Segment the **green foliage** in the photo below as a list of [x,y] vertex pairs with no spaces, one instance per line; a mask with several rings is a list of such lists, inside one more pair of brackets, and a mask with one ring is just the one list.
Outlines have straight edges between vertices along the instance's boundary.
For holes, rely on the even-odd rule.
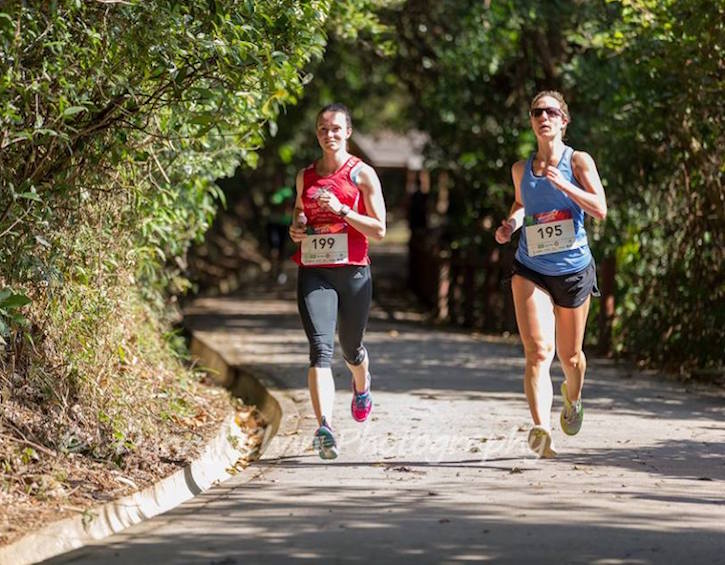
[[[283,105],[295,101],[302,86],[297,70],[313,57],[320,57],[324,44],[323,27],[330,2],[245,2],[131,2],[109,6],[68,1],[32,8],[17,2],[7,6],[0,20],[0,105],[3,183],[0,199],[0,270],[7,279],[27,283],[61,284],[71,274],[112,275],[118,264],[131,262],[146,294],[166,288],[178,274],[173,262],[209,226],[219,194],[213,180],[231,172],[240,162],[255,163],[254,151],[263,143],[263,123],[273,120]],[[72,241],[58,241],[56,229],[70,226],[80,230],[85,223],[108,236],[102,259],[88,266],[88,258],[69,253]],[[108,204],[95,215],[92,208],[98,199]]]
[[[260,193],[245,206],[263,214],[266,192],[292,180],[294,171],[316,155],[310,124],[319,105],[338,99],[349,103],[356,127],[416,127],[429,133],[428,167],[446,172],[451,183],[444,241],[461,257],[486,257],[497,247],[491,233],[512,202],[510,164],[531,154],[536,144],[527,115],[529,101],[538,90],[554,88],[565,93],[573,118],[567,132],[567,143],[595,157],[607,194],[610,212],[606,222],[590,222],[588,229],[595,258],[616,257],[617,269],[613,351],[651,364],[689,372],[723,366],[725,311],[723,219],[723,156],[723,0],[696,0],[583,2],[576,0],[502,2],[409,0],[389,3],[361,2],[356,5],[375,9],[382,25],[374,24],[375,32],[341,29],[333,17],[328,25],[340,33],[329,45],[324,61],[309,69],[314,75],[299,106],[281,119],[256,171],[242,173],[231,185]],[[598,304],[595,300],[590,325],[597,324]],[[392,40],[393,53],[376,47]],[[591,327],[588,336],[596,337],[598,328]],[[351,5],[332,11],[342,15]],[[355,38],[353,47],[344,38]]]
[[168,414],[177,415],[183,403],[173,384],[166,401],[154,391],[156,372],[182,371],[168,349],[177,341],[162,342],[161,306],[188,285],[183,276],[186,250],[208,229],[222,195],[214,179],[230,174],[240,164],[254,165],[257,153],[284,106],[297,102],[305,78],[300,69],[323,54],[331,0],[257,2],[226,0],[91,2],[68,0],[46,2],[14,0],[0,5],[0,290],[0,313],[0,334],[17,336],[0,354],[0,375],[25,381],[12,400],[31,405],[52,405],[53,429],[66,438],[36,434],[54,447],[70,447],[102,457],[116,457],[134,447],[165,401]]
[[579,82],[589,99],[599,98],[600,114],[609,118],[592,120],[590,134],[608,168],[610,198],[616,204],[602,246],[618,258],[618,307],[614,346],[623,351],[636,353],[642,360],[687,372],[722,367],[725,342],[725,239],[722,227],[725,220],[725,191],[722,186],[725,108],[722,49],[725,44],[725,2],[701,0],[690,2],[671,0],[664,2],[629,1],[618,3],[622,13],[613,27],[599,32],[595,49]]
[[442,1],[429,8],[423,1],[410,0],[404,9],[392,15],[400,41],[396,69],[415,97],[416,103],[409,111],[431,136],[429,166],[448,171],[452,182],[449,213],[448,238],[457,249],[490,250],[496,245],[481,219],[500,218],[508,209],[511,199],[510,167],[514,161],[530,154],[536,143],[528,124],[528,101],[537,90],[556,85],[565,90],[571,83],[571,62],[581,47],[570,38],[585,35],[592,19],[605,17],[597,5],[563,0],[543,3],[534,1],[508,2]]
[[[295,173],[319,156],[319,147],[315,139],[314,126],[315,117],[321,107],[331,102],[344,102],[351,111],[354,130],[368,132],[383,128],[406,129],[410,125],[404,109],[410,104],[410,97],[398,79],[386,55],[395,36],[391,27],[382,22],[384,9],[399,6],[401,0],[354,0],[334,3],[326,27],[328,37],[324,59],[313,61],[305,67],[305,87],[296,104],[287,108],[270,127],[264,146],[259,149],[254,168],[239,166],[233,177],[220,180],[228,210],[220,212],[202,244],[193,249],[189,258],[192,276],[197,284],[205,290],[235,286],[241,270],[251,271],[264,267],[265,257],[260,253],[250,253],[249,247],[264,248],[266,222],[278,204],[273,201],[275,192],[282,186],[294,186]],[[386,185],[386,198],[390,204],[391,187]]]
[[[395,0],[233,2],[205,0],[113,3],[64,1],[44,2],[4,2],[0,15],[0,286],[32,299],[22,317],[36,322],[62,318],[53,310],[81,304],[73,293],[97,292],[98,300],[113,302],[117,285],[135,285],[147,300],[157,302],[189,286],[183,276],[187,248],[207,231],[221,199],[238,197],[239,185],[223,194],[214,181],[245,165],[260,167],[243,179],[254,212],[264,211],[266,194],[284,184],[317,151],[311,139],[311,118],[320,105],[337,99],[349,103],[357,126],[414,125],[430,133],[429,165],[448,172],[452,183],[446,237],[453,249],[485,255],[495,248],[490,229],[506,211],[511,199],[510,164],[535,148],[526,113],[530,97],[542,88],[557,88],[566,94],[573,117],[567,142],[592,154],[600,167],[611,209],[607,223],[589,226],[596,257],[617,256],[617,309],[614,348],[648,362],[691,370],[722,365],[725,290],[723,284],[722,58],[724,7],[722,0],[612,1],[591,3],[572,0],[506,2]],[[7,333],[25,328],[17,308],[0,315]],[[104,322],[89,310],[83,318],[90,334]]]
[[28,297],[22,294],[14,293],[8,288],[0,290],[0,345],[6,345],[6,339],[11,335],[11,324],[20,327],[27,325],[27,319],[20,313],[20,309],[32,302]]

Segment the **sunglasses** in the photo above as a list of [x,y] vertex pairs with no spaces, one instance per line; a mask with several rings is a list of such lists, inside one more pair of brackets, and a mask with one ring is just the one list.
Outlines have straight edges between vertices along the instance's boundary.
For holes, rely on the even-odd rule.
[[542,107],[536,108],[531,109],[530,113],[532,117],[537,118],[541,116],[545,112],[550,117],[561,117],[564,115],[563,111],[557,108],[553,107]]

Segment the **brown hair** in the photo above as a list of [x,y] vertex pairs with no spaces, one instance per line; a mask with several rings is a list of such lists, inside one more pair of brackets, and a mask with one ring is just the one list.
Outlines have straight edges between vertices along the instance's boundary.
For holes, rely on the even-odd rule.
[[344,104],[340,103],[332,103],[323,107],[318,113],[315,122],[316,125],[322,115],[327,112],[337,112],[345,114],[346,124],[348,129],[352,129],[352,124],[351,115],[348,109]]
[[541,91],[535,95],[530,104],[530,112],[534,109],[534,105],[543,97],[549,97],[553,98],[559,102],[561,110],[566,118],[567,124],[564,125],[562,129],[562,138],[566,132],[566,128],[571,121],[568,105],[560,92],[555,90],[544,90],[546,91]]

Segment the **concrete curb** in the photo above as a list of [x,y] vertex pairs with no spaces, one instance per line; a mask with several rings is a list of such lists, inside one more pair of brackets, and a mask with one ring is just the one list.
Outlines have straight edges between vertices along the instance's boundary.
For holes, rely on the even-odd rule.
[[234,367],[217,351],[202,338],[193,333],[191,343],[191,353],[210,374],[217,383],[230,389],[233,395],[243,399],[246,404],[255,405],[265,418],[267,425],[260,450],[261,458],[266,460],[278,458],[286,454],[292,442],[299,432],[301,417],[294,401],[281,383],[272,376],[256,369],[254,373],[241,367]]
[[245,439],[234,419],[234,413],[229,413],[215,438],[208,443],[197,460],[166,478],[140,491],[117,500],[92,508],[86,513],[52,523],[0,549],[0,565],[20,565],[37,562],[73,550],[121,531],[142,521],[167,511],[203,492],[216,482],[223,481],[231,476],[227,471],[242,455],[236,446]]
[[[200,457],[189,465],[155,484],[133,494],[91,509],[87,513],[52,523],[0,549],[0,565],[23,565],[38,562],[74,550],[122,531],[131,526],[172,509],[206,490],[215,483],[224,481],[232,476],[227,470],[240,458],[241,452],[234,446],[245,440],[234,420],[234,413],[229,413],[215,439],[208,443]],[[260,450],[265,459],[277,458],[285,454],[293,437],[297,435],[301,419],[294,402],[272,376],[259,373],[253,375],[244,369],[231,366],[217,351],[196,335],[192,335],[191,354],[208,370],[215,382],[230,389],[232,394],[257,407],[264,416],[267,426]],[[271,442],[275,436],[279,437],[279,441]]]

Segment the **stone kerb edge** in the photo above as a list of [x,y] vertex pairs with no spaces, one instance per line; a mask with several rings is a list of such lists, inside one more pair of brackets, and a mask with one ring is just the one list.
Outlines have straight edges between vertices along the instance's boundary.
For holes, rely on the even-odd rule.
[[137,492],[114,501],[92,508],[89,512],[52,523],[0,549],[0,565],[21,565],[38,562],[84,546],[119,532],[133,525],[169,510],[201,493],[217,482],[225,480],[231,476],[227,471],[242,455],[236,446],[243,444],[245,438],[234,420],[234,413],[229,413],[217,435],[208,443],[199,457],[190,464],[156,483]]
[[[0,549],[0,565],[24,565],[41,561],[79,548],[119,532],[142,521],[170,510],[206,490],[215,483],[228,479],[232,475],[227,471],[242,455],[236,446],[245,440],[234,419],[234,413],[230,413],[226,418],[217,436],[209,442],[198,459],[170,476],[138,492],[94,508],[84,515],[67,518],[50,524]],[[287,443],[282,441],[272,442],[274,436],[287,437],[296,435],[301,417],[292,399],[281,391],[277,382],[271,376],[260,374],[256,376],[244,370],[231,367],[222,355],[197,336],[192,335],[191,353],[208,370],[216,383],[231,389],[232,393],[255,405],[265,417],[267,425],[260,450],[265,459],[280,457],[286,453]],[[83,516],[92,515],[91,522]]]
[[266,460],[277,458],[286,454],[292,438],[297,435],[301,420],[299,412],[292,398],[284,391],[284,387],[272,376],[257,367],[234,367],[199,334],[193,333],[190,347],[193,357],[199,361],[202,367],[208,370],[210,375],[218,384],[230,388],[233,395],[243,399],[245,403],[256,406],[263,415],[267,424],[260,449],[260,457]]

